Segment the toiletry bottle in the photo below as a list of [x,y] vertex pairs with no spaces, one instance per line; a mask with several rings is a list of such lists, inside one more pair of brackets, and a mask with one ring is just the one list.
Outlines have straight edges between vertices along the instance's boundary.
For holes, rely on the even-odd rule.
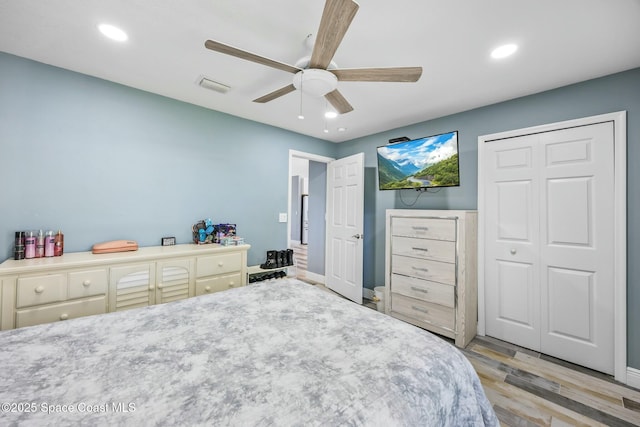
[[43,231],[44,230],[39,230],[36,239],[36,250],[35,257],[38,258],[44,257],[45,247],[45,237]]
[[34,258],[36,253],[36,233],[33,231],[25,231],[25,258],[28,259]]
[[55,236],[54,241],[54,256],[59,256],[63,255],[64,240],[64,236],[60,230],[59,229]]
[[55,242],[54,232],[50,230],[48,230],[45,234],[45,257],[52,257],[54,256],[54,252]]
[[16,260],[21,260],[25,258],[25,231],[15,231],[14,258]]

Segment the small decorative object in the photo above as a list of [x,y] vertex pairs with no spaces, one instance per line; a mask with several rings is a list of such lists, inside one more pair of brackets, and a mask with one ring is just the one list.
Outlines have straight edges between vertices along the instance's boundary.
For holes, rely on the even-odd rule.
[[206,244],[217,243],[224,246],[239,245],[244,244],[244,239],[236,236],[236,224],[213,224],[212,219],[207,219],[197,222],[192,226],[193,240],[195,244]]
[[199,244],[209,244],[214,243],[216,235],[216,231],[212,221],[210,218],[208,218],[198,222],[192,226],[193,237],[194,243]]
[[166,246],[175,245],[176,243],[176,238],[174,237],[162,237],[161,242],[162,246]]
[[230,237],[225,237],[221,238],[219,243],[223,246],[234,246],[241,245],[245,243],[244,238],[239,237],[235,236],[228,236]]
[[215,234],[214,241],[217,243],[222,243],[222,239],[228,237],[236,237],[236,224],[217,224],[214,228],[214,236]]

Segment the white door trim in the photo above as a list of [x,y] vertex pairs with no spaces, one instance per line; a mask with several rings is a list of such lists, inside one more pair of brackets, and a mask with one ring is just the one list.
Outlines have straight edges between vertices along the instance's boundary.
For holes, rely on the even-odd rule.
[[483,166],[485,162],[485,143],[495,140],[594,124],[604,122],[613,122],[614,128],[614,215],[615,219],[614,230],[615,263],[614,272],[614,324],[615,331],[614,346],[614,374],[616,380],[626,384],[627,379],[627,264],[626,243],[627,237],[626,216],[626,182],[627,178],[626,163],[626,149],[627,145],[626,124],[626,110],[605,114],[526,128],[485,135],[478,137],[478,276],[478,335],[485,335],[485,314],[484,253],[482,249],[485,243],[484,228],[485,197],[483,184],[485,179],[485,172]]

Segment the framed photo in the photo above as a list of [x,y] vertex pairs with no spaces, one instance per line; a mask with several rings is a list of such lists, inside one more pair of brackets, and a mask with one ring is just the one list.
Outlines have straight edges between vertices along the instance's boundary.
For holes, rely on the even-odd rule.
[[174,237],[162,237],[161,242],[162,246],[166,246],[175,245],[176,243],[176,238]]

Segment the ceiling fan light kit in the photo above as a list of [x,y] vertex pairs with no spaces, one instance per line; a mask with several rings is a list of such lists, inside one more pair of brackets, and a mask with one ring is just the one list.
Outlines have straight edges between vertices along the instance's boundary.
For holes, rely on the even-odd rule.
[[319,27],[315,39],[309,35],[305,42],[310,44],[313,39],[313,48],[311,56],[303,58],[294,66],[261,56],[217,41],[207,40],[204,47],[214,51],[257,63],[294,74],[292,83],[253,100],[253,102],[262,103],[269,102],[296,90],[317,97],[323,96],[339,114],[344,114],[354,109],[338,89],[338,82],[343,81],[374,82],[416,82],[422,74],[422,67],[404,67],[339,69],[332,60],[359,7],[358,3],[352,0],[326,0]]
[[295,74],[293,78],[293,84],[296,89],[301,91],[306,94],[316,97],[321,97],[336,89],[338,85],[338,78],[332,73],[328,71],[320,69],[310,69],[306,70],[303,70]]

